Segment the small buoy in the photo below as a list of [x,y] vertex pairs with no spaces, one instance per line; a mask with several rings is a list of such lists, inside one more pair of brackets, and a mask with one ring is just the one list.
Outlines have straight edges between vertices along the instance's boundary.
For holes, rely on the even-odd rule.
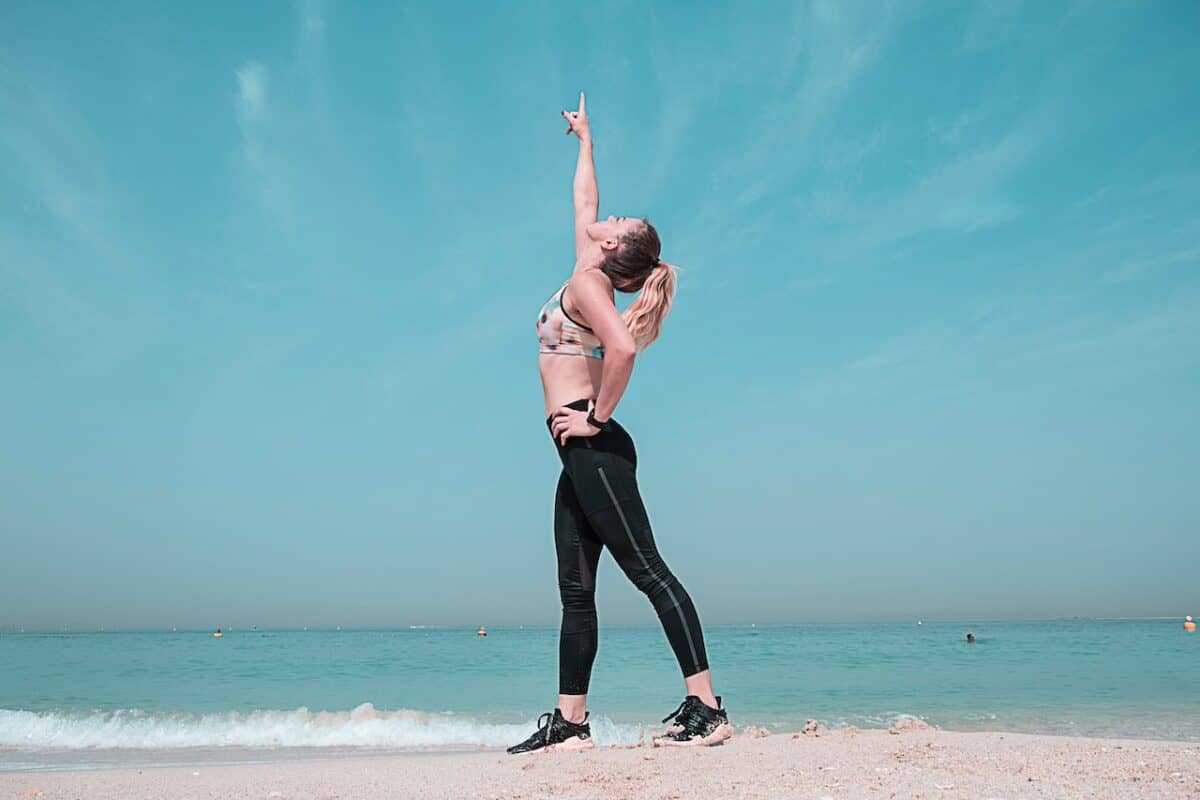
[[223,636],[221,629],[217,629],[217,631],[212,634],[213,638],[222,638]]
[[1195,632],[1197,626],[1190,615],[1185,617],[1185,620],[1183,624],[1184,630],[1187,632]]
[[919,626],[922,626],[923,624],[923,620],[918,620],[916,624]]
[[487,633],[485,628],[482,624],[477,632],[477,636],[482,637],[486,637]]

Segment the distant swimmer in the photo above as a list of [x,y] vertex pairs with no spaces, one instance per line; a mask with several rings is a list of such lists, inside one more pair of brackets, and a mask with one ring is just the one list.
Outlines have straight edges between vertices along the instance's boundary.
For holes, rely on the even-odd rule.
[[976,640],[973,633],[967,633],[966,638],[967,643],[974,644]]
[[222,638],[223,636],[221,629],[217,629],[217,631],[212,634],[213,638]]
[[485,627],[481,625],[477,632],[477,636],[482,637],[486,637],[487,633]]
[[1185,620],[1183,624],[1183,627],[1186,632],[1195,632],[1197,626],[1190,615],[1185,617]]

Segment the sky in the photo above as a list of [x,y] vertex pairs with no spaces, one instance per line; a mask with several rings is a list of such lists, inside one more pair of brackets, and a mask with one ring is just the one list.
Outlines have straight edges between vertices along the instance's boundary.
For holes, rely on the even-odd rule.
[[[571,183],[577,148],[558,113],[587,91],[603,214],[650,216],[682,276],[663,338],[641,356],[615,415],[636,439],[641,488],[662,554],[709,623],[1200,614],[1200,47],[1200,6],[1192,2],[1101,3],[805,2],[602,4],[41,3],[7,0],[0,16],[0,626],[95,628],[557,624],[559,609],[551,520],[559,463],[543,422],[534,314],[573,269]],[[652,609],[606,554],[597,579],[601,624],[656,624]]]

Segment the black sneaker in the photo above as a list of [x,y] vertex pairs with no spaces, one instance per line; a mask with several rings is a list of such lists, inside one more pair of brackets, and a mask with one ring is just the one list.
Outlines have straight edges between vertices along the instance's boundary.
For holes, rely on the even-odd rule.
[[553,712],[542,713],[538,720],[539,729],[524,741],[506,749],[509,754],[518,754],[536,751],[549,752],[588,749],[594,747],[587,718],[590,712],[585,713],[584,721],[580,723],[572,723],[565,720],[559,708],[555,708]]
[[[676,731],[654,739],[653,746],[672,746],[676,747],[695,746],[710,746],[719,744],[732,736],[733,730],[724,708],[711,708],[697,698],[688,703],[686,698],[675,718]],[[722,702],[717,698],[719,707]]]
[[[677,733],[683,730],[683,725],[678,721],[682,718],[690,714],[696,705],[704,705],[697,695],[687,695],[675,711],[666,716],[661,722],[666,723],[670,722],[665,730],[668,735]],[[715,696],[719,708],[721,704],[721,696]]]

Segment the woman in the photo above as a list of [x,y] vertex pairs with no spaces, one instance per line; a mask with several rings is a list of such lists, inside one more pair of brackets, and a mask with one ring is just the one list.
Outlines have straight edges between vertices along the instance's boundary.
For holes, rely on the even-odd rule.
[[[539,361],[548,425],[563,465],[556,493],[554,523],[562,613],[560,636],[558,707],[539,718],[539,729],[523,742],[507,749],[512,753],[581,749],[593,747],[586,706],[589,679],[598,643],[594,580],[601,551],[607,547],[625,574],[649,598],[660,619],[685,679],[686,698],[663,722],[673,721],[665,734],[653,740],[656,745],[689,746],[718,744],[733,733],[725,711],[713,692],[700,624],[691,598],[660,557],[636,483],[636,454],[631,436],[611,417],[630,379],[635,354],[657,339],[676,284],[675,269],[658,258],[661,247],[657,233],[647,220],[623,217],[597,221],[598,200],[589,123],[582,92],[578,112],[562,112],[580,143],[574,186],[576,264],[571,277],[538,312]],[[613,291],[642,293],[623,315],[616,310]]]

